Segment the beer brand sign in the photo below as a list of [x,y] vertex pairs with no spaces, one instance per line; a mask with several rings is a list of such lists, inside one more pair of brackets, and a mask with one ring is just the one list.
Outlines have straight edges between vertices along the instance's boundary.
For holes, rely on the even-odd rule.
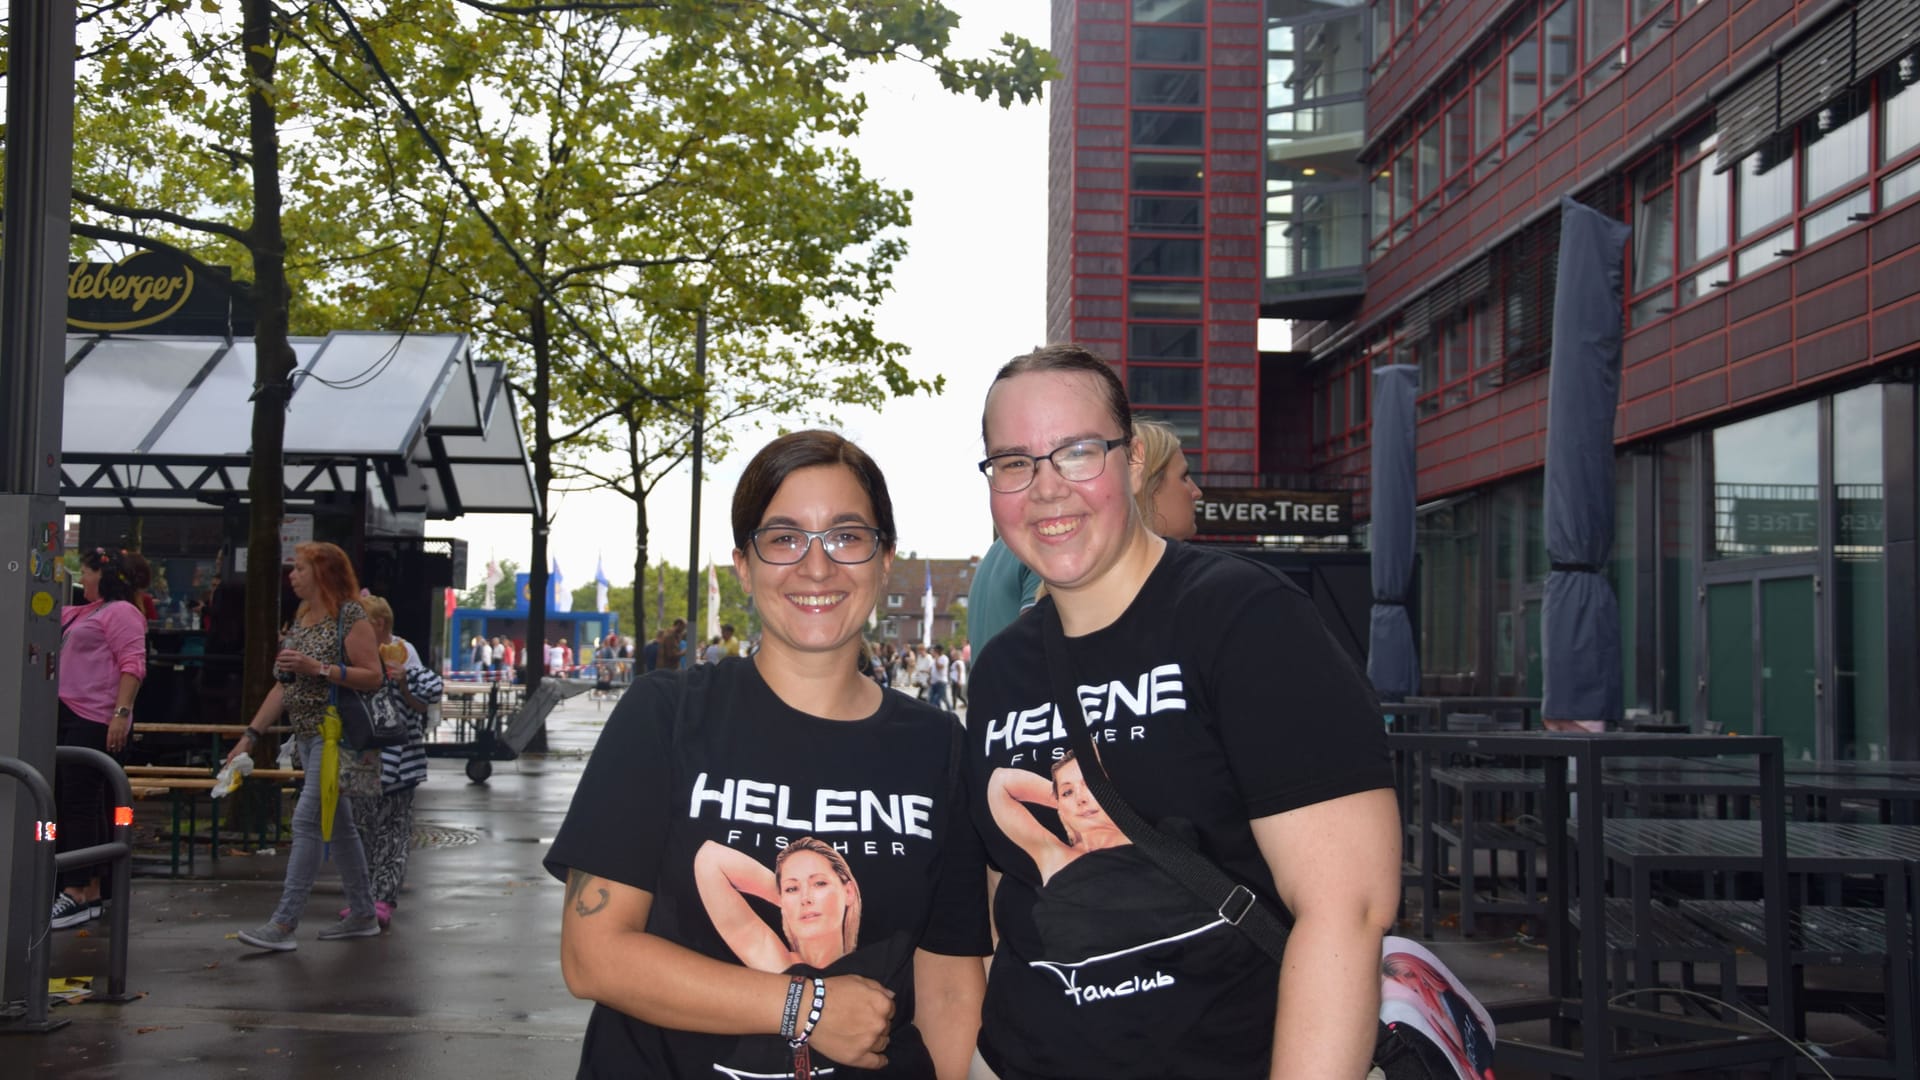
[[115,263],[70,263],[67,284],[69,329],[99,333],[251,334],[251,319],[231,309],[229,294],[220,283],[205,280],[183,261],[163,253],[142,250]]

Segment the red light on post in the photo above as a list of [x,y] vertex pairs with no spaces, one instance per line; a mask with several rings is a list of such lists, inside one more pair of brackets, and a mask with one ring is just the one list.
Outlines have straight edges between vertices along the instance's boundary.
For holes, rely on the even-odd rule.
[[133,812],[131,806],[115,806],[114,811],[114,825],[119,828],[133,825]]

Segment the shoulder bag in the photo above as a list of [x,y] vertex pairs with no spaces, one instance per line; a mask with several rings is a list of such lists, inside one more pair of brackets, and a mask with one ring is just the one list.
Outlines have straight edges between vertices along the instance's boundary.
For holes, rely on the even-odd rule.
[[[383,666],[381,670],[381,685],[373,690],[361,691],[338,684],[330,685],[329,705],[336,709],[341,720],[341,740],[350,750],[382,749],[404,745],[409,739],[409,727],[404,707],[397,689],[387,677]],[[344,671],[346,657],[345,617],[343,609],[335,626],[341,664]]]
[[[1255,893],[1193,847],[1146,822],[1115,789],[1096,752],[1074,686],[1073,668],[1066,652],[1064,633],[1055,604],[1041,604],[1046,662],[1055,700],[1089,792],[1134,845],[1172,878],[1186,885],[1202,908],[1217,913],[1277,963],[1281,963],[1291,922],[1269,908]],[[1407,1015],[1403,1003],[1384,1000],[1372,1060],[1374,1074],[1389,1080],[1492,1080],[1493,1027],[1482,1006],[1429,951],[1403,939],[1388,937],[1383,947],[1383,956],[1417,952],[1437,980],[1447,984],[1449,997],[1461,1003],[1453,1037],[1442,1039],[1427,1028],[1450,1017]]]

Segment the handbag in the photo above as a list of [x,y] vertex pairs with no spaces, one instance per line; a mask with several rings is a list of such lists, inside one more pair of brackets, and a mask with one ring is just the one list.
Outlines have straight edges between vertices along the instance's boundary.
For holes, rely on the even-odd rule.
[[[330,686],[329,705],[335,708],[341,720],[341,742],[351,750],[383,749],[404,744],[408,741],[409,729],[405,711],[398,692],[382,668],[382,684],[373,690],[361,691],[337,684]],[[336,636],[343,667],[346,654],[343,610],[336,625]]]
[[[1429,950],[1403,938],[1386,937],[1382,949],[1383,998],[1372,1062],[1373,1072],[1389,1080],[1493,1080],[1494,1025],[1479,1002]],[[1257,895],[1187,843],[1146,822],[1114,788],[1095,749],[1077,695],[1056,605],[1044,602],[1041,606],[1045,655],[1055,700],[1088,791],[1137,849],[1175,880],[1185,885],[1204,909],[1217,913],[1276,963],[1281,964],[1290,924],[1260,900]]]

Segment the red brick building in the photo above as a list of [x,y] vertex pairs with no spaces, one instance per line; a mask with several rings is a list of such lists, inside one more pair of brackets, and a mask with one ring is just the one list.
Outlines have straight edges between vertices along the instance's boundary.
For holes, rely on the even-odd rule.
[[[1539,693],[1539,604],[1547,566],[1541,507],[1558,199],[1567,194],[1629,222],[1612,579],[1622,607],[1625,703],[1705,729],[1782,734],[1794,756],[1920,758],[1920,650],[1914,368],[1920,342],[1920,2],[1900,0],[1375,0],[1367,9],[1306,0],[1055,0],[1055,47],[1070,75],[1054,99],[1049,331],[1105,350],[1149,413],[1180,416],[1207,480],[1307,470],[1320,486],[1366,486],[1372,369],[1392,362],[1418,366],[1422,663],[1430,690]],[[1255,356],[1250,309],[1294,321],[1294,354]],[[1248,71],[1263,83],[1263,149],[1245,148]]]

